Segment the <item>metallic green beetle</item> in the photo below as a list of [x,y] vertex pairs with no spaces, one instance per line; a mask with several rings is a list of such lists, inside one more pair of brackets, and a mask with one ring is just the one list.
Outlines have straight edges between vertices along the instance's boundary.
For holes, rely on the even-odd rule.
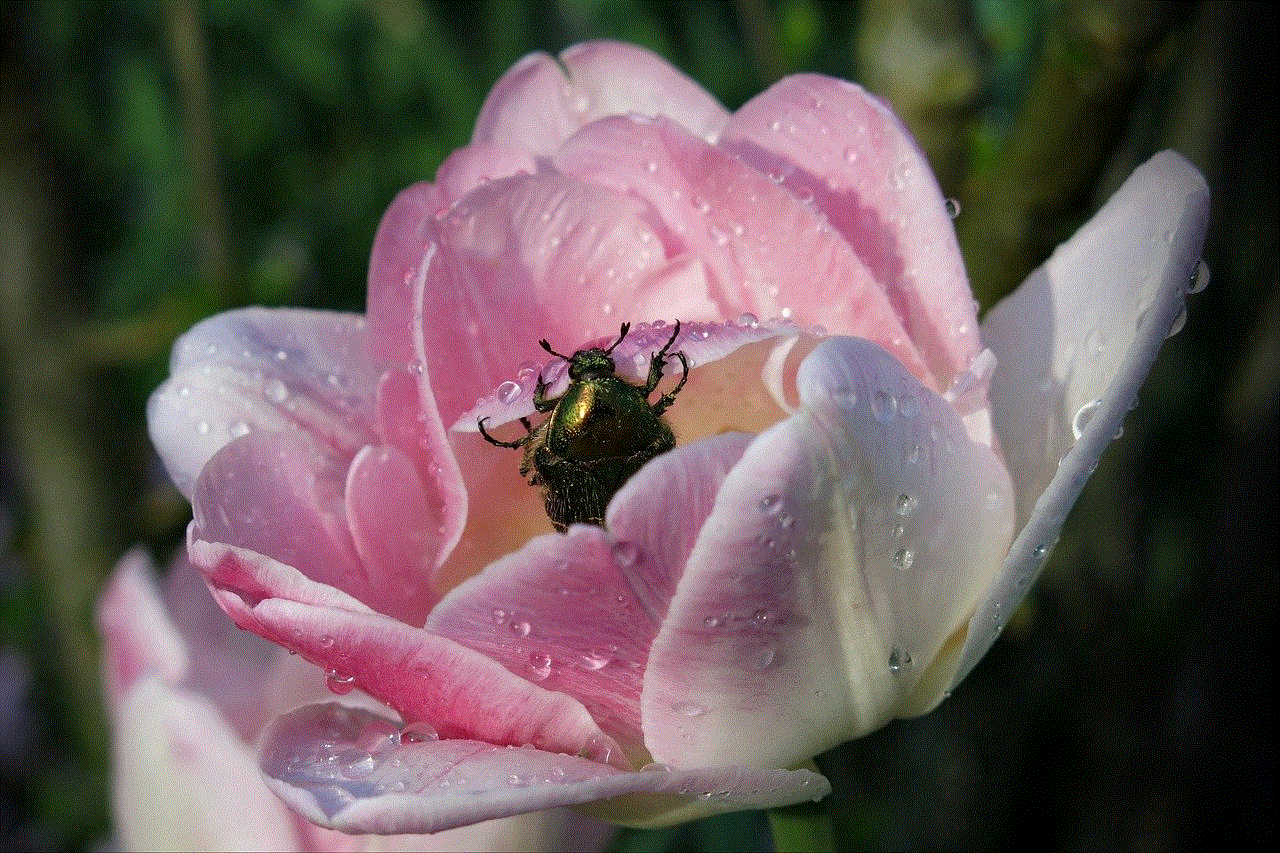
[[505,448],[525,448],[520,473],[542,488],[545,509],[556,530],[562,533],[575,522],[603,525],[606,505],[619,488],[649,460],[675,446],[674,434],[662,417],[688,379],[688,361],[681,351],[672,354],[682,365],[682,376],[676,387],[651,405],[647,399],[661,381],[667,353],[680,332],[678,319],[666,344],[651,357],[646,385],[636,387],[618,376],[610,353],[625,339],[631,324],[622,324],[618,340],[606,349],[594,348],[578,350],[569,358],[553,351],[546,340],[538,341],[544,350],[567,361],[570,385],[561,398],[546,400],[546,384],[539,374],[534,396],[535,410],[551,415],[534,429],[528,418],[520,418],[528,434],[514,441],[495,440],[485,429],[483,417],[477,423],[480,434],[490,443]]

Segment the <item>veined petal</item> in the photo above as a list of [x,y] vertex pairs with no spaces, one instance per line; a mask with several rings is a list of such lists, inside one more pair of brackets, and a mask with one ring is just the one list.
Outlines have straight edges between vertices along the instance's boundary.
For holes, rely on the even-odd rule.
[[880,281],[914,344],[919,348],[943,392],[981,351],[976,312],[953,227],[931,168],[900,119],[881,101],[854,84],[817,74],[788,76],[740,108],[726,125],[720,145],[762,171],[777,175],[784,185],[801,198],[809,198]]
[[739,767],[719,767],[685,771],[656,768],[630,772],[575,756],[460,739],[401,742],[399,728],[389,719],[332,704],[308,706],[278,719],[265,734],[259,764],[271,788],[294,809],[316,823],[350,832],[398,833],[435,831],[487,819],[564,805],[598,802],[591,811],[605,813],[613,809],[624,822],[640,825],[664,825],[730,810],[769,807],[822,797],[831,789],[824,778],[810,771],[761,770]]
[[963,678],[988,649],[1042,567],[1066,517],[1102,453],[1117,434],[1166,337],[1185,308],[1186,293],[1196,272],[1207,226],[1209,194],[1202,175],[1179,154],[1165,150],[1141,165],[1099,212],[984,319],[983,333],[1000,361],[990,387],[995,426],[1016,481],[1018,534],[999,577],[994,580],[971,624],[956,682]]
[[729,114],[708,92],[654,53],[629,44],[601,41],[576,45],[564,51],[557,60],[543,53],[531,53],[519,61],[495,84],[481,110],[472,138],[474,142],[494,142],[511,149],[549,157],[566,138],[588,123],[605,116],[632,113],[668,116],[699,136],[714,138]]
[[853,337],[824,340],[799,368],[800,412],[758,436],[723,483],[651,652],[643,694],[645,740],[654,758],[681,768],[735,761],[760,766],[786,765],[875,728],[894,716],[921,713],[940,700],[942,686],[930,670],[935,661],[954,666],[954,655],[940,655],[953,633],[962,630],[1012,536],[1012,495],[1007,473],[988,447],[970,441],[956,411],[909,374],[897,359],[873,344]]
[[176,486],[189,498],[204,464],[229,442],[252,431],[300,431],[337,454],[352,454],[373,436],[369,415],[379,371],[372,365],[368,350],[363,316],[304,310],[250,308],[226,312],[199,323],[174,344],[170,378],[155,391],[147,407],[150,435]]

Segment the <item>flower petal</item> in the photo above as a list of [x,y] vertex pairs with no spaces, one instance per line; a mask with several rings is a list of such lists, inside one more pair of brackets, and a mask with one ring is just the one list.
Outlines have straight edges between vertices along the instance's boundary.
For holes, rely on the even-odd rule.
[[595,526],[573,525],[566,535],[544,535],[485,569],[483,573],[453,590],[432,613],[426,629],[479,651],[521,677],[580,700],[604,731],[621,744],[635,762],[644,745],[639,716],[641,688],[649,647],[666,612],[674,587],[723,478],[752,437],[735,433],[677,448],[652,460],[616,494],[608,510],[608,533]]
[[761,434],[727,477],[691,556],[666,620],[653,644],[643,694],[645,742],[656,759],[682,768],[730,761],[758,766],[786,765],[875,728],[895,715],[923,712],[941,697],[940,686],[929,670],[954,632],[962,629],[1012,535],[1012,495],[1007,473],[988,447],[970,441],[955,409],[913,378],[894,357],[869,341],[834,337],[821,343],[799,368],[801,412]]
[[154,566],[144,550],[135,548],[121,559],[103,590],[98,606],[97,619],[104,646],[104,676],[110,700],[116,704],[140,677],[152,676],[167,684],[176,684],[186,676],[189,664],[188,648],[175,624],[165,610],[156,586]]
[[723,319],[749,311],[763,317],[794,316],[799,323],[823,325],[831,333],[856,335],[876,341],[899,357],[918,376],[925,380],[930,374],[876,278],[841,235],[829,226],[824,217],[762,172],[664,119],[650,121],[628,116],[598,121],[569,140],[554,161],[563,172],[645,199],[671,232],[662,235],[669,256],[687,252],[701,258],[711,275],[709,291]]
[[414,360],[411,324],[419,297],[420,280],[430,239],[429,223],[433,222],[437,212],[446,209],[449,204],[440,189],[426,181],[408,187],[397,195],[381,219],[370,258],[367,301],[369,348],[379,358],[391,364],[409,364]]
[[1209,195],[1202,175],[1179,154],[1165,150],[1141,165],[1101,210],[1011,295],[989,312],[982,330],[1000,362],[990,386],[995,425],[1016,480],[1019,534],[999,575],[973,619],[955,681],[962,679],[988,649],[1042,567],[1068,513],[1105,448],[1117,434],[1166,337],[1185,308],[1185,297],[1197,268],[1207,226]]
[[117,831],[123,850],[293,850],[299,843],[290,813],[263,784],[249,749],[206,699],[145,676],[125,694],[116,714],[114,748],[114,805]]
[[474,142],[495,142],[507,148],[549,157],[574,131],[603,116],[631,113],[668,116],[699,136],[714,138],[728,117],[722,106],[706,91],[654,53],[629,44],[603,41],[577,44],[564,51],[557,60],[543,53],[531,53],[519,61],[495,84],[479,114],[472,138]]
[[731,810],[772,807],[825,796],[831,788],[824,778],[810,771],[756,770],[734,766],[674,772],[661,768],[629,772],[574,756],[459,739],[401,743],[397,727],[390,720],[332,704],[306,707],[278,719],[265,734],[259,765],[271,788],[294,809],[316,823],[348,831],[384,833],[432,832],[468,823],[562,805],[583,804],[604,799],[592,810],[607,813],[612,805],[623,822],[662,825]]
[[802,198],[809,198],[880,280],[910,336],[944,391],[955,375],[965,370],[981,350],[975,306],[953,228],[933,172],[909,132],[888,106],[856,85],[818,74],[788,76],[737,110],[723,132],[720,145],[762,171],[780,176],[783,185]]
[[[444,737],[474,738],[495,744],[530,745],[571,754],[583,754],[605,762],[626,763],[617,744],[600,730],[580,703],[569,697],[545,690],[511,674],[499,664],[457,643],[378,614],[278,598],[243,597],[238,590],[219,584],[216,573],[209,579],[218,602],[237,624],[300,655],[325,670],[334,689],[359,689],[397,710],[405,720],[429,722]],[[238,562],[243,573],[261,576],[263,567],[242,551],[227,551],[222,560]]]
[[149,433],[175,484],[189,498],[203,465],[227,443],[251,431],[302,431],[336,452],[353,453],[373,436],[369,418],[378,371],[371,365],[363,316],[304,310],[250,308],[226,312],[197,324],[175,343],[171,363],[171,377],[154,392],[148,406]]

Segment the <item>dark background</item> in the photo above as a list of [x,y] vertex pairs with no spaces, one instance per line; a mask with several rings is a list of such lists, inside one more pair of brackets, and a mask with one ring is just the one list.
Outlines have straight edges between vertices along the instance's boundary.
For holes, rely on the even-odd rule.
[[[921,140],[948,195],[961,203],[958,227],[977,296],[989,308],[1092,212],[1137,164],[1159,148],[1177,147],[1204,171],[1214,196],[1206,256],[1213,282],[1191,300],[1187,327],[1167,344],[1137,408],[1085,491],[1043,577],[999,643],[955,695],[927,718],[899,722],[820,758],[837,791],[828,801],[843,848],[1165,848],[1271,836],[1275,795],[1268,642],[1276,602],[1277,364],[1280,357],[1274,73],[1275,14],[1259,5],[1231,3],[825,0],[472,2],[75,3],[0,4],[0,546],[0,849],[86,849],[108,840],[108,732],[100,706],[93,609],[98,587],[123,549],[142,541],[162,560],[179,542],[189,511],[150,451],[143,416],[146,396],[163,377],[172,338],[200,317],[244,303],[363,309],[366,261],[379,215],[400,187],[431,176],[446,153],[465,143],[486,90],[523,53],[596,38],[627,39],[655,49],[734,108],[783,74],[810,69],[856,80],[889,99]],[[621,834],[621,850],[732,850],[763,843],[763,817],[751,813],[660,832]]]

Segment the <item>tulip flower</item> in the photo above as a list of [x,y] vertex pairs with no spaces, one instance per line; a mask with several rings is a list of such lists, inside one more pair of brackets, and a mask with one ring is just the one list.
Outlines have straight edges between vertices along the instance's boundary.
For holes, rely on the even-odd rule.
[[[98,616],[104,642],[104,680],[114,728],[114,803],[117,847],[122,850],[271,850],[356,851],[369,848],[361,839],[312,825],[291,812],[267,789],[256,766],[254,742],[265,724],[277,715],[318,699],[326,692],[310,664],[253,635],[237,631],[215,605],[189,561],[180,558],[159,586],[150,559],[136,549],[123,557],[103,591]],[[370,850],[601,850],[607,841],[607,826],[559,809],[477,824],[430,836],[401,835],[391,847],[383,840]],[[351,708],[377,706],[360,693],[342,700]]]
[[[855,85],[818,75],[788,76],[732,114],[658,57],[627,44],[600,43],[526,57],[498,82],[481,111],[471,143],[445,160],[434,181],[406,188],[386,212],[371,254],[367,316],[250,308],[205,320],[176,343],[170,377],[151,400],[151,434],[175,481],[194,502],[187,552],[235,623],[314,662],[337,694],[357,687],[392,709],[380,712],[315,703],[268,725],[258,763],[272,790],[307,820],[351,832],[425,832],[556,805],[576,805],[611,822],[659,826],[728,810],[778,806],[823,797],[830,785],[803,763],[832,746],[936,706],[979,661],[1036,575],[1087,475],[1118,428],[1190,289],[1205,231],[1208,195],[1201,176],[1177,153],[1161,152],[1137,170],[1099,213],[979,325],[947,207],[926,161],[890,108]],[[642,386],[654,356],[668,343],[666,394],[687,360],[687,381],[665,413],[679,446],[650,460],[613,495],[602,522],[554,531],[515,451],[487,443],[479,428],[510,444],[541,425],[536,399],[556,400],[572,383],[558,354],[608,346],[618,377]]]

